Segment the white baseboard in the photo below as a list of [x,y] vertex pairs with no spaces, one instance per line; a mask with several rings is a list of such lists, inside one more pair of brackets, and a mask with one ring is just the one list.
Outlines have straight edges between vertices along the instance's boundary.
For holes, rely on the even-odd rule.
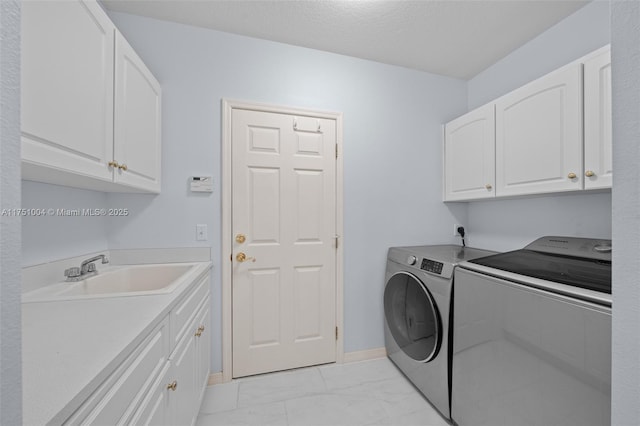
[[223,377],[223,373],[221,372],[217,372],[219,373],[213,373],[209,375],[208,382],[208,386],[224,383]]
[[375,359],[382,358],[386,357],[386,347],[381,347],[377,348],[360,351],[350,352],[344,354],[343,362],[346,363],[363,361]]

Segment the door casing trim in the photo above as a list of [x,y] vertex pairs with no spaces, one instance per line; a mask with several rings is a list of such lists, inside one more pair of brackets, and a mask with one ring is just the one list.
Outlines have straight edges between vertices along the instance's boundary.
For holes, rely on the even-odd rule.
[[336,252],[336,325],[339,331],[337,335],[336,348],[336,363],[344,363],[344,294],[343,289],[344,281],[344,244],[343,197],[344,193],[343,180],[343,113],[314,110],[284,106],[258,103],[222,98],[222,172],[221,193],[222,227],[221,261],[222,283],[222,382],[229,382],[232,378],[232,265],[230,257],[232,253],[232,191],[231,122],[233,109],[239,109],[332,119],[336,121],[336,139],[338,156],[336,162],[336,231],[338,238],[338,246]]

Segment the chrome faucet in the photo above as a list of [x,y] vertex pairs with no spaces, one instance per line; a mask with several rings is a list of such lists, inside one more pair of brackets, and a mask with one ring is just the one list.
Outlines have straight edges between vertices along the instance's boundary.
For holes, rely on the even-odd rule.
[[89,277],[96,275],[98,272],[94,263],[92,263],[100,259],[102,264],[106,264],[110,262],[107,257],[103,254],[88,259],[83,261],[80,267],[74,267],[66,269],[64,272],[65,277],[67,277],[66,281],[70,282],[74,282],[83,280]]

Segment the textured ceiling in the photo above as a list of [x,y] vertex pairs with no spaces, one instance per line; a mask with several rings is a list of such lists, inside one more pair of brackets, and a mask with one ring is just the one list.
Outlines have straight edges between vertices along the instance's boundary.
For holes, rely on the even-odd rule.
[[268,0],[102,0],[107,9],[187,24],[346,55],[463,79],[469,79],[589,2],[581,0],[359,0],[272,1]]

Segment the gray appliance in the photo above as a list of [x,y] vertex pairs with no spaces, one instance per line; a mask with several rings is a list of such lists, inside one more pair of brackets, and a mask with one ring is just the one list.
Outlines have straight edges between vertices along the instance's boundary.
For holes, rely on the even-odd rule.
[[435,246],[394,247],[389,249],[386,270],[384,297],[385,325],[385,338],[387,355],[415,386],[446,419],[450,419],[451,341],[449,322],[451,311],[453,276],[453,269],[459,262],[488,255],[493,252],[451,245],[433,245]]
[[610,423],[611,363],[611,240],[543,236],[523,249],[464,262],[456,269],[455,288],[452,390],[452,420],[459,425],[606,425]]

